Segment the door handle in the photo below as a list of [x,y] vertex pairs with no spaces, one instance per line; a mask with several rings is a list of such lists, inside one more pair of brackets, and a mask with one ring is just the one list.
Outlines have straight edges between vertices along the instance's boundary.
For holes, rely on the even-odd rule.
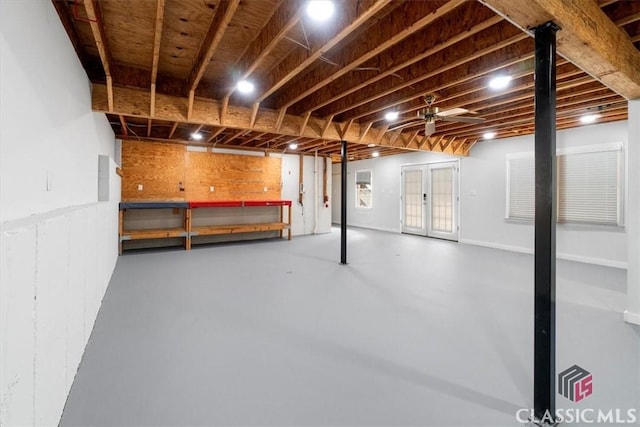
[[425,193],[423,193],[423,202],[426,202],[427,194]]

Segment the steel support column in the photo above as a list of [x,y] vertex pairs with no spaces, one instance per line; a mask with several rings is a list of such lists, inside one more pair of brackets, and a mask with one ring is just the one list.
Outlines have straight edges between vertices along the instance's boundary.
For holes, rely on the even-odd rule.
[[534,414],[537,420],[543,420],[542,425],[554,425],[549,416],[555,418],[555,352],[556,242],[555,230],[556,222],[556,32],[559,28],[552,21],[533,29],[535,36],[535,256],[535,269],[534,370]]
[[346,266],[347,262],[347,142],[343,140],[341,143],[341,258],[340,263]]

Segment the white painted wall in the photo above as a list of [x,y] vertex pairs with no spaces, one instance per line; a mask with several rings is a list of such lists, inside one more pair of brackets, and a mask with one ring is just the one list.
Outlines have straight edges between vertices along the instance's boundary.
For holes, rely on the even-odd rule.
[[[0,207],[0,357],[0,425],[57,425],[117,258],[117,205],[120,195],[120,179],[115,173],[113,133],[104,115],[91,113],[89,82],[50,1],[1,1],[0,6]],[[100,154],[109,156],[109,201],[98,202],[98,158]]]
[[[298,203],[299,179],[299,154],[285,154],[282,158],[282,199],[292,200],[292,235],[306,235],[315,233],[327,233],[331,231],[331,206],[334,202],[331,197],[332,191],[331,160],[323,157],[317,157],[317,167],[313,167],[316,162],[315,156],[304,155],[303,176],[304,192],[302,204]],[[323,162],[327,162],[327,193],[329,197],[329,207],[325,207],[323,200]],[[318,183],[316,194],[314,183],[316,177]],[[317,224],[315,214],[316,205],[318,210]]]
[[[348,162],[347,167],[347,222],[349,226],[355,226],[393,232],[400,232],[401,207],[400,202],[401,183],[400,174],[402,165],[445,161],[457,158],[452,156],[439,153],[417,152],[386,157],[374,158],[358,161]],[[355,172],[361,170],[372,170],[372,209],[357,208],[355,202]],[[337,206],[334,210],[332,219],[334,223],[340,223],[340,163],[333,166],[334,182],[337,197],[334,201]]]
[[[533,152],[534,146],[533,135],[490,141],[480,142],[473,148],[469,157],[462,160],[461,169],[461,242],[532,253],[534,240],[534,229],[533,222],[510,222],[505,220],[506,188],[506,156],[510,153]],[[625,267],[627,263],[627,235],[624,228],[591,226],[574,224],[558,224],[556,236],[557,254],[561,258],[620,267]],[[623,142],[625,154],[627,150],[627,121],[606,124],[585,126],[568,130],[562,130],[557,132],[557,145],[558,149],[614,142]]]
[[640,99],[628,102],[628,134],[629,138],[627,150],[628,154],[628,177],[627,212],[628,252],[627,291],[627,307],[624,315],[627,322],[640,325]]
[[[461,159],[460,194],[460,242],[532,253],[534,233],[533,223],[505,222],[506,184],[506,154],[533,151],[533,135],[527,136],[478,143],[472,150],[470,156]],[[408,153],[410,154],[357,161],[348,163],[347,189],[348,225],[396,232],[400,232],[400,165],[435,162],[451,159],[455,157],[434,153]],[[626,268],[627,262],[627,234],[624,228],[586,226],[574,224],[559,224],[557,228],[557,254],[561,258]],[[627,121],[588,126],[557,132],[557,148],[564,148],[622,141],[626,153],[628,136]],[[373,173],[373,208],[369,210],[355,208],[355,170],[371,169]],[[340,165],[335,164],[333,172],[338,198]],[[340,211],[337,205],[333,213],[333,222],[340,223]]]

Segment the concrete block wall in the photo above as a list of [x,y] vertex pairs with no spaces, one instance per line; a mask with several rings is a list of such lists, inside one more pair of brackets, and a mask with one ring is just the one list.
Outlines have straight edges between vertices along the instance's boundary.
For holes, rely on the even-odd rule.
[[0,356],[2,360],[0,414],[1,424],[7,426],[56,425],[59,419],[90,335],[117,258],[117,215],[117,200],[90,204],[33,216],[28,219],[3,223],[0,238],[0,250],[2,257],[0,267],[0,308],[2,331]]
[[48,426],[57,425],[117,259],[117,228],[120,179],[116,172],[114,135],[105,115],[92,112],[90,84],[51,1],[0,1],[0,206],[0,426]]

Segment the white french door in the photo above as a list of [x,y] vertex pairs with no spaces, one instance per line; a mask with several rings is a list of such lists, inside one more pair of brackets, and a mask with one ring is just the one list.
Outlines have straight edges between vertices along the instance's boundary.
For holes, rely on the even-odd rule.
[[424,193],[424,184],[426,173],[424,166],[407,166],[402,168],[402,232],[411,234],[426,235],[427,229],[425,213],[426,205],[425,200],[426,196]]
[[458,240],[458,161],[420,165],[402,166],[402,232],[451,240]]

